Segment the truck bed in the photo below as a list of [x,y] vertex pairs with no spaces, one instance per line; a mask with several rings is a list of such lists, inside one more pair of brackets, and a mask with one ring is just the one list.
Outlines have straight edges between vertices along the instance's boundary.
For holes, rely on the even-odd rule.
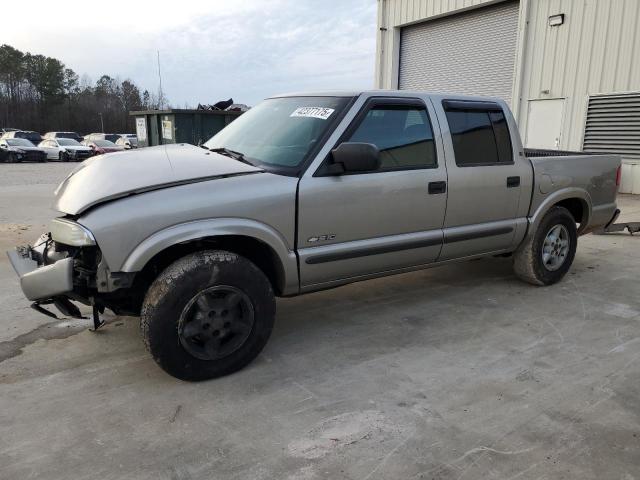
[[556,192],[567,192],[567,196],[581,196],[580,192],[587,192],[583,203],[587,217],[581,221],[581,233],[604,225],[611,219],[615,209],[617,171],[620,164],[620,157],[616,155],[602,154],[593,154],[582,152],[565,152],[553,150],[547,150],[525,149],[525,153],[531,162],[534,173],[534,185],[530,211],[530,215],[534,215],[537,209],[554,197]]

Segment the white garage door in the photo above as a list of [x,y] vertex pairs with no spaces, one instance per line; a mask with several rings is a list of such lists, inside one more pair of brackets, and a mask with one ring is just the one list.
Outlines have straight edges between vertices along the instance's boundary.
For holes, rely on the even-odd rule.
[[440,92],[498,96],[510,102],[512,92],[517,36],[519,2],[510,1],[402,28],[399,69],[399,88],[425,90]]

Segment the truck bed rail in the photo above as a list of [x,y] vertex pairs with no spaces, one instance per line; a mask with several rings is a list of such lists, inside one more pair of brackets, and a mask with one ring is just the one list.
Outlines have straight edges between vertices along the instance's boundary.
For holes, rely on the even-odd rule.
[[588,155],[593,155],[587,152],[581,151],[567,151],[546,149],[524,148],[524,153],[527,158],[536,157],[550,157],[565,156]]

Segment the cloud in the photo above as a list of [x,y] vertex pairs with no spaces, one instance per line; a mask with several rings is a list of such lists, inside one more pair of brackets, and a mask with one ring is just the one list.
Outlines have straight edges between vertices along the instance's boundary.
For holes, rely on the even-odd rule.
[[[151,9],[146,2],[124,2],[119,6],[117,0],[106,10],[120,12],[116,15],[98,13],[91,17],[81,16],[82,21],[71,19],[78,28],[51,30],[49,20],[38,25],[39,35],[31,30],[27,37],[16,31],[3,33],[3,41],[24,50],[56,56],[80,74],[86,73],[95,79],[103,73],[131,78],[144,88],[157,89],[156,50],[160,51],[164,92],[174,106],[212,102],[232,96],[236,102],[254,104],[266,96],[287,91],[371,88],[373,84],[375,53],[376,2],[372,0],[327,0],[323,1],[269,0],[202,1],[188,0],[170,6]],[[47,12],[56,12],[61,9],[42,9]]]

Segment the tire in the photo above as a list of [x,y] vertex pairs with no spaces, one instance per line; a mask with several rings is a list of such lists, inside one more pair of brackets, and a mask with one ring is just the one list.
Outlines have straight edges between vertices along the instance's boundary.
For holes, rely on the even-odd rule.
[[[561,280],[570,268],[575,256],[577,245],[577,232],[575,220],[569,211],[563,207],[556,206],[551,208],[542,219],[536,231],[531,236],[514,254],[514,261],[513,265],[515,274],[522,280],[531,284],[540,286],[554,284]],[[559,253],[548,255],[549,249],[545,249],[545,242],[548,238],[553,246],[551,250]],[[561,246],[565,237],[568,242],[566,249]],[[559,238],[558,242],[554,244],[552,238]],[[552,231],[561,233],[555,236]],[[561,263],[554,265],[554,260]],[[544,258],[549,258],[545,264]],[[542,255],[547,253],[547,257]]]
[[[188,381],[198,381],[211,379],[230,374],[244,367],[257,357],[269,339],[275,319],[275,298],[271,284],[262,271],[247,259],[234,253],[220,250],[207,250],[188,255],[174,262],[159,275],[147,291],[141,310],[141,332],[147,348],[158,365],[173,377]],[[241,297],[237,304],[225,309],[237,297]],[[232,319],[233,325],[229,326],[227,319]],[[242,334],[234,333],[235,326]],[[225,298],[226,291],[232,292]],[[198,333],[192,336],[194,328]]]
[[68,162],[69,160],[68,155],[64,152],[59,152],[59,161],[64,162]]
[[7,162],[10,163],[19,163],[19,162],[15,153],[10,153],[8,157],[7,158]]

